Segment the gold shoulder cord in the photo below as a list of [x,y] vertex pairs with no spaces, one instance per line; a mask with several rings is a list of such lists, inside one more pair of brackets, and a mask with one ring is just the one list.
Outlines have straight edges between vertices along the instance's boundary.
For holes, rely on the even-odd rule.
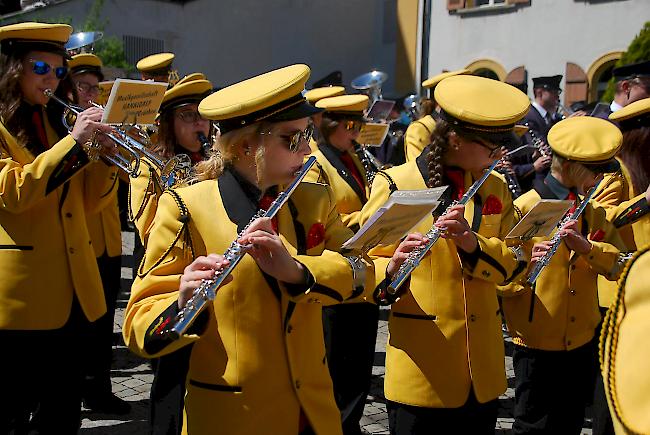
[[190,220],[190,214],[185,204],[177,193],[173,189],[169,189],[165,192],[172,196],[176,203],[180,212],[179,220],[182,224],[168,248],[163,253],[150,268],[145,271],[143,270],[146,257],[146,246],[145,249],[145,253],[138,269],[138,276],[143,277],[149,273],[154,268],[164,261],[164,260],[184,234],[184,247],[190,249],[191,258],[194,259],[195,255],[191,236],[188,225]]
[[616,392],[615,365],[616,352],[618,342],[620,325],[625,315],[624,296],[625,298],[625,286],[630,269],[636,260],[644,253],[650,251],[650,245],[636,252],[625,268],[620,279],[618,291],[615,301],[607,312],[603,322],[602,331],[599,343],[599,356],[601,368],[606,369],[603,381],[607,395],[609,398],[614,412],[620,423],[624,426],[626,430],[632,433],[636,433],[626,420],[622,413]]

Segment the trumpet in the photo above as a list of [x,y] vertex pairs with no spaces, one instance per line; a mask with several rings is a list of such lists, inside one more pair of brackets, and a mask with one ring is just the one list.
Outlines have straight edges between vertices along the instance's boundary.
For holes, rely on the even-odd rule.
[[[93,140],[86,149],[88,156],[92,161],[101,158],[122,170],[128,175],[134,178],[138,176],[142,157],[147,158],[159,173],[159,180],[164,189],[171,188],[187,177],[191,168],[191,162],[188,156],[184,155],[175,156],[165,161],[156,154],[149,150],[145,144],[130,136],[129,133],[135,132],[145,143],[149,141],[148,135],[139,127],[133,126],[127,129],[121,126],[116,128],[117,134],[111,133],[106,134],[118,147],[130,155],[132,159],[128,159],[119,153],[112,155],[102,154],[100,145]],[[44,94],[67,109],[63,116],[63,124],[69,131],[73,128],[67,120],[67,116],[71,113],[78,115],[84,110],[80,107],[69,103],[56,96],[51,89],[45,89]]]

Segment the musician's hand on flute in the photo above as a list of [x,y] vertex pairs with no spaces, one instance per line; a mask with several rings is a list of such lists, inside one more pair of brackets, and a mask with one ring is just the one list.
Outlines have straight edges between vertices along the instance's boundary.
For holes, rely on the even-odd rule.
[[428,239],[420,233],[411,233],[401,242],[392,257],[387,267],[386,271],[388,275],[392,279],[402,265],[407,259],[410,252],[414,250],[414,249],[427,243]]
[[[185,268],[180,280],[178,303],[179,309],[183,309],[188,301],[191,297],[195,289],[199,287],[203,280],[211,279],[215,276],[215,272],[228,266],[230,262],[221,255],[215,254],[210,254],[207,256],[199,256],[189,265]],[[224,279],[223,285],[229,283],[234,278],[230,275]]]
[[74,138],[77,143],[82,144],[92,140],[97,133],[110,133],[112,129],[111,125],[103,124],[100,121],[103,113],[103,109],[95,107],[90,107],[77,115],[73,128],[70,134]]
[[533,245],[529,266],[531,266],[545,256],[552,246],[552,241],[549,240],[545,241],[539,242]]
[[455,243],[457,247],[468,253],[474,252],[478,246],[478,240],[464,216],[465,207],[461,205],[452,206],[449,212],[439,217],[434,226],[445,230],[442,235],[443,238],[450,239]]
[[576,220],[568,220],[560,229],[560,236],[562,237],[568,248],[579,254],[584,255],[590,252],[592,248],[591,242],[581,234],[578,228],[578,224]]
[[290,255],[283,243],[273,229],[271,219],[267,218],[259,218],[254,221],[238,241],[241,245],[249,245],[248,252],[255,260],[259,267],[266,273],[283,282],[291,284],[301,284],[305,282],[305,274],[304,267]]

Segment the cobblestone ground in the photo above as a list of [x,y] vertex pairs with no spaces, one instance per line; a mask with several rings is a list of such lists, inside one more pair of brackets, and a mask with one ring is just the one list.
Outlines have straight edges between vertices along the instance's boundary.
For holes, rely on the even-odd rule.
[[[129,352],[125,347],[120,336],[119,344],[115,347],[112,374],[113,391],[116,395],[130,402],[132,409],[130,414],[118,417],[90,412],[86,410],[82,411],[82,427],[80,433],[84,435],[133,435],[146,433],[149,401],[149,391],[153,379],[153,375],[148,362]],[[367,400],[361,423],[363,430],[368,434],[379,435],[388,434],[388,420],[383,392],[383,381],[385,370],[385,346],[388,334],[387,316],[389,310],[382,310],[380,318],[375,354],[371,391]],[[513,421],[512,413],[514,396],[514,374],[512,366],[512,342],[506,337],[506,356],[505,360],[508,383],[508,389],[499,399],[499,411],[495,434],[509,434]],[[122,289],[119,298],[115,321],[115,332],[120,333],[124,309],[128,300],[128,291],[131,285],[132,267],[133,233],[125,232],[123,236]],[[586,420],[582,434],[591,434],[590,421]]]

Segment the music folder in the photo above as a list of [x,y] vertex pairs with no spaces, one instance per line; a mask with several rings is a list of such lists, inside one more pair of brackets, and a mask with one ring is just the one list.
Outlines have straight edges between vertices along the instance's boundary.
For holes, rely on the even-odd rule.
[[125,79],[119,78],[115,80],[109,95],[102,119],[102,123],[111,124],[134,124],[147,125],[154,124],[157,114],[168,86],[168,83],[148,81]]
[[389,124],[381,123],[364,123],[357,139],[357,142],[362,145],[378,147],[382,145],[388,133],[390,128]]
[[377,210],[355,235],[343,244],[343,249],[356,250],[364,252],[375,246],[392,244],[400,240],[435,209],[438,205],[441,197],[447,186],[437,188],[418,190],[405,190],[393,192],[384,205]]
[[547,237],[559,223],[573,204],[573,201],[567,200],[560,200],[542,199],[518,222],[506,236],[506,241],[519,240],[529,240],[535,237]]

